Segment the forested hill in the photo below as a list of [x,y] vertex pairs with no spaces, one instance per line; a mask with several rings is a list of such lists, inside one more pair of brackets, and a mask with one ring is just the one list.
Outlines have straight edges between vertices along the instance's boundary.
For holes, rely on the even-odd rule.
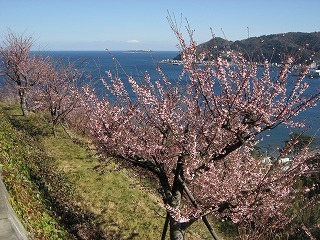
[[[320,32],[305,33],[299,32],[288,32],[290,33],[265,35],[258,37],[253,37],[242,40],[232,41],[228,41],[219,37],[215,37],[207,42],[198,45],[198,50],[202,52],[204,50],[211,52],[214,55],[229,51],[230,49],[242,52],[248,60],[260,62],[264,59],[267,59],[271,62],[275,62],[280,63],[286,55],[291,54],[295,56],[299,63],[302,63],[309,60],[320,62]],[[174,59],[180,59],[179,55]]]

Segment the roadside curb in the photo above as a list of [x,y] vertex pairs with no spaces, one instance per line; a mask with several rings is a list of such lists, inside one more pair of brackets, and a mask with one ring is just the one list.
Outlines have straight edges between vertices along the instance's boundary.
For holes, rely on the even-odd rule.
[[0,167],[0,240],[28,240],[28,233],[25,229],[8,201],[9,194],[2,180],[1,169]]

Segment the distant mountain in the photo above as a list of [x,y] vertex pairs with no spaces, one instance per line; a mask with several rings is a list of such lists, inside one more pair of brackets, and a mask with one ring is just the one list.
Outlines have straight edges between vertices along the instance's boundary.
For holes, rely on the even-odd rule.
[[[216,56],[231,49],[233,50],[242,52],[245,57],[249,60],[259,62],[267,58],[271,62],[280,63],[286,55],[290,54],[294,56],[299,63],[313,61],[320,62],[320,32],[307,33],[297,32],[288,32],[290,33],[266,35],[258,37],[253,37],[242,40],[230,41],[217,37],[212,39],[207,42],[198,45],[198,52],[206,51],[211,53],[211,55]],[[181,59],[179,54],[175,59]]]

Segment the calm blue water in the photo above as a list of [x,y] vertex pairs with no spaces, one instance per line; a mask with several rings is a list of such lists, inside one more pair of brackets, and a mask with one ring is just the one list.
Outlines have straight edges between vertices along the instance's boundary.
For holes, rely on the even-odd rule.
[[[159,61],[166,59],[172,59],[179,53],[174,51],[139,52],[113,51],[115,52],[97,51],[52,51],[48,52],[43,52],[40,54],[51,56],[56,59],[69,60],[76,63],[79,68],[85,68],[86,72],[91,74],[92,77],[97,77],[92,80],[91,84],[95,86],[98,91],[102,94],[103,88],[99,79],[99,74],[103,75],[106,70],[110,70],[114,73],[116,73],[125,81],[127,77],[125,75],[131,75],[138,81],[139,78],[143,78],[145,72],[148,71],[153,80],[159,79],[160,75],[155,71],[156,66],[160,66],[168,78],[173,81],[179,78],[182,66],[176,65],[159,63]],[[273,148],[283,144],[283,142],[289,138],[288,135],[290,131],[299,132],[306,130],[306,134],[310,135],[314,135],[320,127],[320,123],[319,118],[320,114],[320,106],[317,106],[299,115],[298,119],[306,119],[306,129],[287,129],[284,127],[280,127],[264,134],[264,141],[260,143],[261,146],[272,149]],[[320,87],[320,79],[306,79],[310,86],[308,93],[319,91]],[[319,140],[320,133],[316,136]]]
[[48,52],[42,52],[43,55],[49,55],[56,59],[68,59],[73,62],[75,62],[81,67],[85,67],[87,72],[92,72],[92,76],[95,76],[99,74],[98,68],[102,73],[107,70],[111,70],[113,73],[117,72],[119,76],[125,78],[127,73],[135,78],[143,78],[145,72],[148,71],[151,76],[156,77],[160,77],[155,68],[157,66],[161,66],[165,71],[166,75],[170,78],[178,78],[180,72],[182,68],[181,66],[166,64],[159,64],[159,61],[166,59],[171,59],[177,56],[178,52],[174,51],[141,52],[119,51],[108,52],[104,51],[52,51]]

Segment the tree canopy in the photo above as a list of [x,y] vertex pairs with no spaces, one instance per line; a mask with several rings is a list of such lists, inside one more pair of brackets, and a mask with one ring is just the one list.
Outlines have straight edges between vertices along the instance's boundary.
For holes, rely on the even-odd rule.
[[[301,124],[292,121],[292,117],[315,105],[320,97],[319,93],[306,97],[302,95],[308,86],[302,79],[307,70],[297,77],[293,84],[288,82],[288,75],[294,66],[294,56],[288,56],[283,63],[283,67],[275,79],[270,77],[269,62],[264,60],[264,72],[261,77],[257,72],[257,63],[249,61],[239,52],[231,50],[232,65],[224,58],[220,56],[202,66],[196,64],[205,58],[207,52],[199,54],[190,29],[190,45],[186,44],[183,36],[173,24],[172,28],[180,43],[181,56],[184,66],[179,83],[170,82],[159,67],[160,80],[153,81],[147,73],[143,82],[137,82],[133,77],[129,76],[130,89],[126,89],[122,79],[108,70],[109,79],[103,79],[105,85],[109,91],[109,95],[103,99],[99,99],[89,85],[85,87],[87,110],[92,137],[100,150],[153,173],[158,179],[164,203],[167,210],[167,218],[164,229],[164,235],[169,222],[171,239],[183,239],[185,230],[198,219],[206,219],[206,214],[212,214],[221,219],[230,220],[238,225],[242,238],[251,239],[271,236],[285,230],[289,232],[293,229],[297,213],[288,214],[298,193],[308,192],[309,187],[296,189],[296,180],[309,168],[308,162],[320,156],[315,152],[311,152],[306,148],[293,157],[291,165],[286,169],[280,164],[265,165],[262,157],[253,157],[252,152],[257,142],[256,136],[269,129],[275,128],[281,124],[296,126]],[[275,162],[279,162],[289,152],[285,147]],[[302,198],[304,208],[315,200]]]

